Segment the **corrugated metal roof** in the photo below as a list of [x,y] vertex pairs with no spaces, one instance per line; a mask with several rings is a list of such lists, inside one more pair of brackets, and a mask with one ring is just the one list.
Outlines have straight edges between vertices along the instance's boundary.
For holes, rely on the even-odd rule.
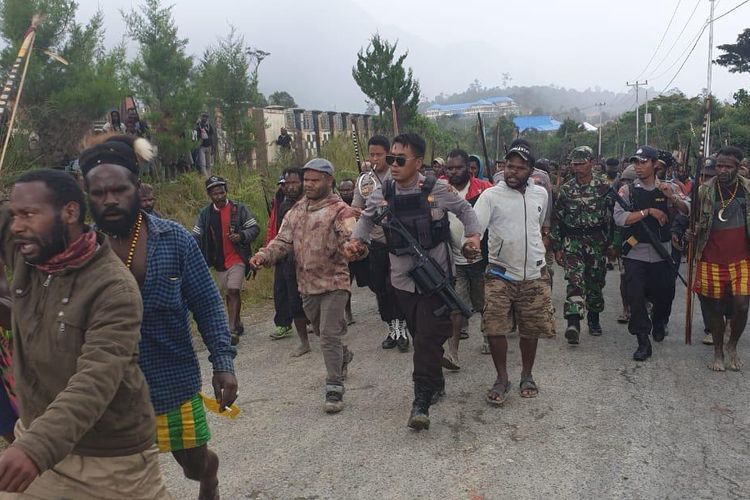
[[519,132],[523,132],[530,129],[542,132],[556,131],[561,127],[562,123],[554,119],[548,115],[538,115],[536,116],[522,116],[513,118],[514,123]]
[[443,111],[453,111],[458,112],[465,111],[476,106],[481,106],[494,105],[500,103],[514,102],[511,98],[504,96],[496,96],[481,99],[476,101],[466,103],[446,104],[440,104],[436,103],[432,105],[427,109]]

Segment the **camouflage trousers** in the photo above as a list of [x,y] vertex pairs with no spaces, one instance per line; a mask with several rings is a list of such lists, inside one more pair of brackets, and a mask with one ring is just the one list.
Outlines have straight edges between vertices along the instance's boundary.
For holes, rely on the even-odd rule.
[[564,317],[583,316],[584,309],[594,313],[601,313],[604,308],[603,290],[607,272],[606,267],[605,244],[604,237],[595,236],[567,237],[563,240],[563,262],[567,284],[566,291],[566,300],[564,306]]

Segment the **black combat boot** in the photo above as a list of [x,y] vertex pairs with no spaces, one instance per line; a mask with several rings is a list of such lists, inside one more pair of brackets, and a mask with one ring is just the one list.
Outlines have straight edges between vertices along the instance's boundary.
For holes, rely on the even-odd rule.
[[429,413],[429,408],[433,395],[433,390],[425,386],[415,383],[414,389],[415,397],[413,405],[408,423],[408,427],[417,431],[429,429],[430,424]]
[[644,361],[651,357],[652,353],[652,349],[648,334],[640,334],[637,336],[638,340],[638,346],[637,350],[633,353],[633,359],[636,361]]
[[655,321],[652,328],[652,334],[654,341],[658,342],[662,342],[667,334],[666,327],[663,322]]
[[445,380],[443,377],[438,384],[438,390],[434,391],[431,399],[431,405],[437,404],[442,398],[442,397],[446,395],[445,388]]
[[383,349],[394,349],[397,345],[397,334],[396,330],[397,320],[391,320],[388,324],[389,332],[388,336],[383,341],[381,345]]
[[587,318],[588,326],[590,335],[595,336],[601,336],[603,332],[600,323],[599,317],[599,313],[591,312],[587,312]]
[[568,325],[565,332],[565,337],[568,341],[569,344],[575,345],[579,344],[580,328],[580,316],[576,315],[567,317]]

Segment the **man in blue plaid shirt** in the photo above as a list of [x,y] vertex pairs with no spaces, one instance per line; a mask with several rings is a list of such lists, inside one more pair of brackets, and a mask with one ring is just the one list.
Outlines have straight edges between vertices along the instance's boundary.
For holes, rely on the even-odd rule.
[[84,177],[92,213],[98,229],[108,235],[113,249],[133,273],[140,286],[144,307],[140,347],[140,364],[150,387],[151,398],[157,417],[156,441],[161,451],[171,451],[187,478],[200,481],[200,498],[218,498],[218,456],[206,447],[210,437],[201,395],[201,376],[197,357],[193,349],[189,311],[197,323],[199,331],[210,353],[209,360],[214,368],[213,383],[216,398],[222,408],[230,406],[236,398],[237,390],[233,361],[236,351],[231,345],[228,324],[221,297],[192,235],[177,223],[151,216],[140,210],[138,165],[150,159],[150,145],[143,139],[130,136],[114,136],[84,151],[79,160]]

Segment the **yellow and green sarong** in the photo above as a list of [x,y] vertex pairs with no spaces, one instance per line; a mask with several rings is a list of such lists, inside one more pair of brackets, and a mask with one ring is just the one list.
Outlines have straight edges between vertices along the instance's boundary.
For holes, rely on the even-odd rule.
[[200,447],[208,442],[211,437],[207,422],[205,409],[200,394],[197,394],[180,406],[164,414],[156,416],[156,443],[160,452],[169,452]]

